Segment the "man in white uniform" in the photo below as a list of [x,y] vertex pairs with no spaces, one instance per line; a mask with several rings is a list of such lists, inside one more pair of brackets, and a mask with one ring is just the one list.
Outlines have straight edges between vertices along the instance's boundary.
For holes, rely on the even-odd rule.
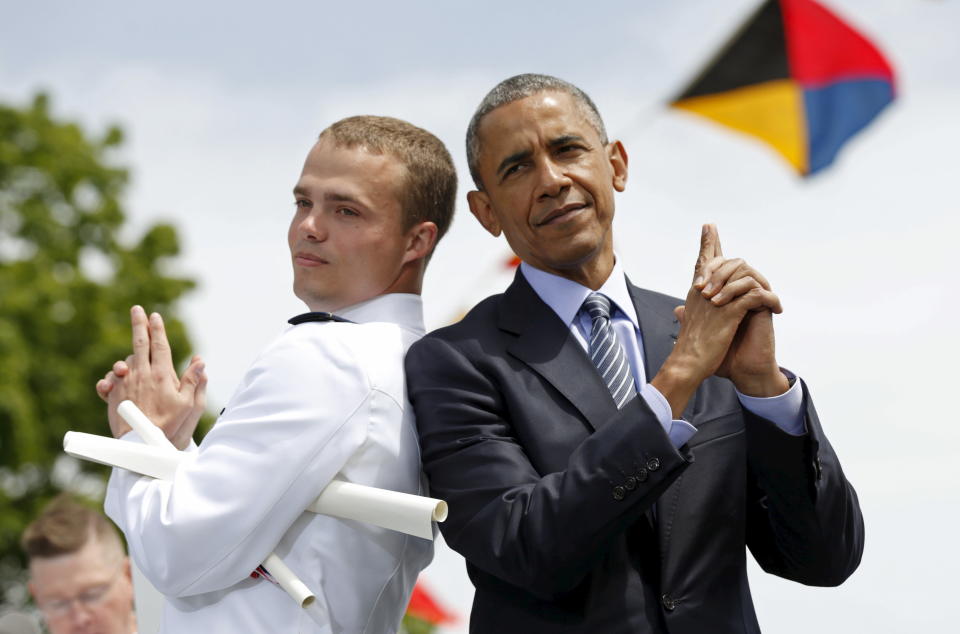
[[[376,634],[396,631],[419,572],[432,558],[432,542],[373,526],[302,512],[333,478],[411,493],[424,494],[413,414],[404,392],[403,357],[408,347],[424,333],[420,295],[427,259],[452,218],[456,185],[455,169],[444,145],[430,133],[397,119],[364,116],[344,119],[325,130],[309,154],[294,192],[296,208],[288,236],[293,264],[295,293],[313,312],[291,319],[291,326],[258,357],[215,425],[197,449],[189,441],[203,406],[203,362],[196,357],[180,379],[175,375],[161,317],[132,308],[134,353],[97,384],[97,392],[108,401],[112,434],[135,442],[138,438],[117,415],[116,404],[129,397],[154,420],[174,443],[192,454],[170,481],[157,481],[114,468],[105,503],[106,512],[125,532],[133,558],[166,599],[162,631],[215,633],[362,632]],[[274,550],[315,594],[324,617],[318,625],[277,586],[250,573]]]

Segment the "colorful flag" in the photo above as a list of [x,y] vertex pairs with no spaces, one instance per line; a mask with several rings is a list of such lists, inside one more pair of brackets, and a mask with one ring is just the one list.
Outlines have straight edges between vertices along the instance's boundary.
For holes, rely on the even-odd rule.
[[801,174],[810,175],[830,165],[845,142],[868,124],[895,97],[894,74],[888,61],[870,41],[823,6],[812,0],[766,0],[720,53],[671,105],[704,116],[721,124],[759,138],[774,148]]

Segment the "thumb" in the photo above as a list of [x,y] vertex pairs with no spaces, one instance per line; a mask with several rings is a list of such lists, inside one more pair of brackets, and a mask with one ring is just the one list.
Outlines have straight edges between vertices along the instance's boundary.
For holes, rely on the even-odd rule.
[[199,385],[203,382],[205,383],[205,378],[204,371],[205,365],[202,359],[198,354],[191,359],[191,363],[183,373],[180,380],[180,394],[185,396],[190,400],[194,400]]
[[206,406],[206,390],[208,381],[207,376],[202,367],[199,371],[199,380],[196,388],[194,392],[194,402],[193,409],[198,415],[202,414]]
[[673,311],[676,318],[682,326],[683,322],[684,314],[685,310],[685,306],[682,305],[675,307]]

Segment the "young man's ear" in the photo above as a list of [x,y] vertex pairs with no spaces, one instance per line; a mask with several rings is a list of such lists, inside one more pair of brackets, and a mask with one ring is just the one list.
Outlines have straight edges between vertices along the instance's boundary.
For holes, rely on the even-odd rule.
[[438,228],[434,222],[428,221],[423,221],[413,226],[407,233],[407,246],[403,261],[404,264],[420,259],[424,259],[429,256],[437,242]]
[[608,158],[613,169],[613,174],[612,185],[617,192],[623,192],[627,181],[628,169],[628,155],[623,145],[619,140],[615,140],[607,145]]
[[469,207],[471,212],[488,232],[495,237],[499,237],[501,233],[501,226],[493,211],[489,198],[486,192],[477,190],[468,192],[467,197]]

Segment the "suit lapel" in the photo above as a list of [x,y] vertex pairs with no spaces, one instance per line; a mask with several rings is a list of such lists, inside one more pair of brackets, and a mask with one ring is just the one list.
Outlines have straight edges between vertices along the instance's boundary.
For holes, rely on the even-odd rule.
[[499,328],[517,336],[507,349],[509,353],[526,364],[546,380],[577,408],[594,430],[617,413],[616,407],[608,389],[590,361],[586,353],[552,309],[543,302],[518,270],[514,281],[505,293],[500,307]]
[[651,300],[654,294],[634,286],[628,278],[627,285],[637,314],[644,351],[644,363],[647,383],[658,373],[664,362],[671,352],[679,331],[679,324],[673,315],[664,315],[662,309],[658,311],[654,307]]

